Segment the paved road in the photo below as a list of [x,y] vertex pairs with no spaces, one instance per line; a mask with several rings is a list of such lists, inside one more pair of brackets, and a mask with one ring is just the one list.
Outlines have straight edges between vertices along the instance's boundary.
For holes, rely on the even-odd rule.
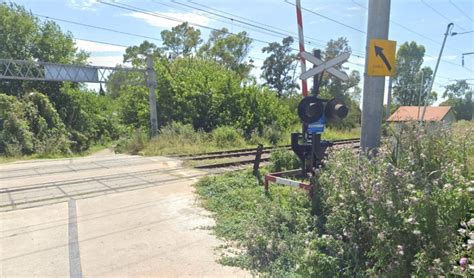
[[94,157],[20,162],[0,165],[0,277],[23,276],[162,276],[249,276],[246,272],[236,268],[225,267],[215,262],[219,256],[215,248],[222,244],[210,234],[207,228],[213,223],[207,212],[199,207],[191,184],[208,173],[182,167],[180,161],[170,158],[117,155]]

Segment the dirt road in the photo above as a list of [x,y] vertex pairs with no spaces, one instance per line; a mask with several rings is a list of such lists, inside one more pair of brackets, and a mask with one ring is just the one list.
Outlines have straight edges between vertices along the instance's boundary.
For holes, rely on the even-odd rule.
[[180,161],[163,157],[144,157],[113,154],[83,158],[33,161],[0,165],[0,277],[25,276],[158,276],[162,277],[193,276],[237,277],[250,275],[241,269],[222,266],[215,261],[220,257],[215,248],[222,244],[205,228],[214,224],[206,211],[199,207],[191,185],[207,173],[182,167]]

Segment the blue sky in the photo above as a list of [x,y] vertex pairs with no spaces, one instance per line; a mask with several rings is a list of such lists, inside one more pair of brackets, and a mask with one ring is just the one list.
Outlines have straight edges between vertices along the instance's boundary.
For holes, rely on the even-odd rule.
[[[198,10],[199,9],[209,10],[209,7],[229,13],[233,18],[247,22],[251,20],[278,28],[280,32],[295,35],[297,30],[295,7],[283,0],[242,0],[238,1],[200,0],[154,0],[142,1],[116,0],[115,2],[123,3],[171,17],[212,28],[226,27],[232,32],[247,31],[252,38],[268,42],[281,41],[283,35],[278,35],[259,32],[251,27]],[[397,45],[413,40],[426,47],[425,65],[434,68],[448,22],[455,22],[454,32],[474,31],[474,0],[392,0],[389,39],[397,41]],[[323,47],[326,41],[343,36],[349,39],[353,54],[346,66],[350,69],[359,70],[363,76],[367,22],[367,0],[302,0],[302,6],[311,11],[341,22],[352,27],[344,26],[310,12],[303,11],[304,33],[307,38],[306,48]],[[160,39],[160,32],[181,23],[136,12],[120,9],[99,3],[95,0],[19,0],[14,2],[24,6],[35,14],[93,25]],[[122,62],[123,46],[136,45],[142,42],[142,38],[95,29],[64,22],[56,21],[65,30],[70,31],[77,40],[78,47],[91,53],[90,63],[96,65],[112,66]],[[474,32],[448,38],[436,79],[434,89],[439,92],[443,91],[443,86],[450,83],[455,79],[474,79],[474,55],[465,56],[465,66],[461,67],[461,53],[474,52]],[[254,41],[250,54],[255,62],[256,68],[253,72],[257,77],[260,73],[259,69],[265,56],[260,52],[265,43]],[[210,30],[198,26],[204,39],[208,37]],[[111,43],[116,45],[108,45],[86,41],[81,39]],[[159,45],[159,40],[149,40]],[[177,3],[197,7],[191,8]]]

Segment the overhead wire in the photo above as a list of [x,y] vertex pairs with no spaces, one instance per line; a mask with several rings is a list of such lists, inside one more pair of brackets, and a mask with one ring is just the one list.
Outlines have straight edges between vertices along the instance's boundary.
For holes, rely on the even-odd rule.
[[[420,0],[424,5],[430,9],[441,17],[443,18],[449,23],[453,22],[454,21],[447,17],[432,6],[424,1],[425,0]],[[458,24],[455,25],[460,29],[464,31],[466,31],[467,30],[460,25]]]
[[[266,24],[249,22],[251,21],[248,19],[244,20],[236,19],[234,15],[227,16],[219,13],[220,12],[215,12],[210,9],[207,9],[190,5],[173,0],[171,1],[174,3],[183,6],[209,14],[219,17],[224,18],[233,22],[237,22],[248,26],[256,28],[257,31],[262,30],[273,33],[280,36],[286,37],[290,36],[294,39],[296,39],[297,34],[292,32],[286,31],[281,31],[274,27]],[[311,38],[311,40],[306,36],[305,44],[311,45],[313,44],[325,46],[326,42],[322,40]],[[190,2],[196,5],[195,2],[189,1]],[[152,2],[158,3],[156,0]],[[159,3],[159,4],[166,5],[163,3]],[[203,6],[202,4],[197,6]]]
[[99,26],[87,24],[69,20],[38,14],[33,13],[33,15],[44,18],[48,19],[52,19],[52,20],[80,26],[97,29],[112,32],[131,36],[143,38],[152,40],[161,41],[162,41],[162,39],[154,37],[143,35],[136,34],[123,31]]
[[[422,34],[392,19],[389,21],[400,27],[406,30],[434,43],[441,46],[442,44],[434,40],[429,37]],[[453,62],[447,60],[441,59],[442,62],[445,63],[457,66],[463,68],[468,71],[473,72],[474,72],[473,70],[466,67],[462,67],[462,66]],[[352,3],[358,6],[367,10],[369,9],[365,6],[361,4],[356,2],[355,0],[351,0]],[[429,54],[425,54],[426,57],[437,59],[438,58],[434,56]]]
[[474,19],[472,18],[460,8],[451,0],[449,0],[450,4],[454,6],[457,10],[467,18],[472,21],[474,21]]

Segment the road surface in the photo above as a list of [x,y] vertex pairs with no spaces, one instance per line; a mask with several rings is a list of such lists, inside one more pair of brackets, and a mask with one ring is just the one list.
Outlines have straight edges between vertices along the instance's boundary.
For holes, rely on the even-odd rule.
[[0,277],[25,276],[68,276],[72,277],[95,276],[156,276],[165,277],[188,276],[240,277],[250,275],[241,269],[223,266],[216,262],[220,255],[216,248],[223,244],[213,236],[208,228],[214,224],[206,211],[199,207],[191,185],[208,173],[182,167],[180,161],[164,157],[146,157],[123,155],[107,155],[81,158],[27,161],[0,165]]

